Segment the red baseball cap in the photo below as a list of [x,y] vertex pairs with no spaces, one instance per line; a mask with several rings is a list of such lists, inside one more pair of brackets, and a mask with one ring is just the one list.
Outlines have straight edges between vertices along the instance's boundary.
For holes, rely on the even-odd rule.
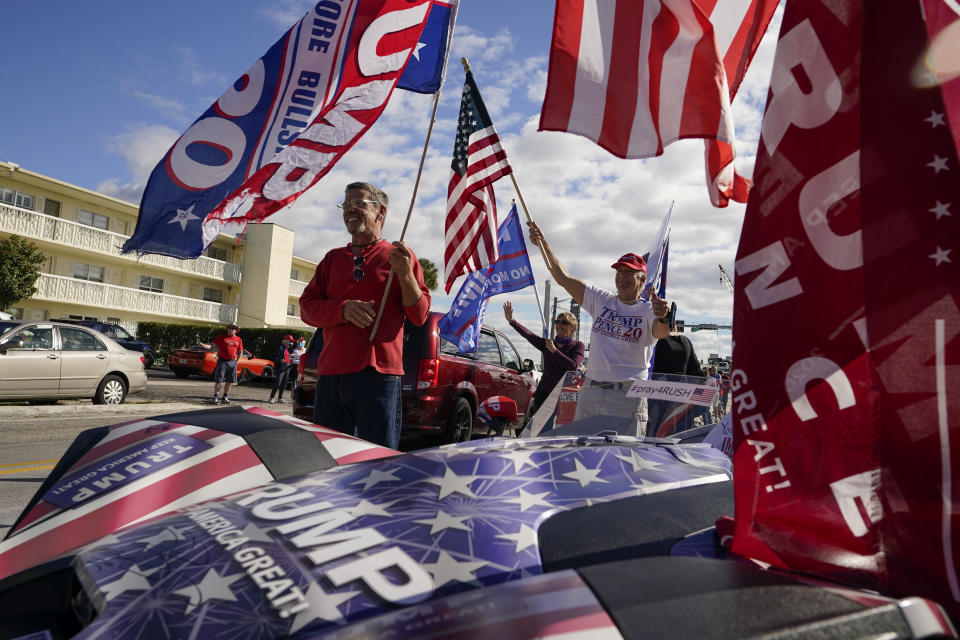
[[632,253],[627,253],[620,257],[621,258],[610,267],[615,269],[622,265],[636,271],[646,273],[647,268],[644,259],[636,254]]
[[295,341],[293,337],[291,335],[287,335],[282,339],[288,341],[293,342]]

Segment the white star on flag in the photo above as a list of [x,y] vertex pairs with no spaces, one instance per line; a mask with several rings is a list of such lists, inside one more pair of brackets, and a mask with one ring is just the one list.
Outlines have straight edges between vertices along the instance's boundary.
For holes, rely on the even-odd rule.
[[183,232],[184,232],[189,221],[193,219],[200,220],[201,218],[193,213],[193,210],[197,203],[193,203],[188,209],[178,209],[173,218],[167,224],[180,223]]
[[939,266],[942,262],[953,263],[949,258],[950,249],[944,250],[937,246],[935,253],[928,256],[936,261],[935,266]]
[[616,455],[617,458],[632,465],[633,472],[638,472],[644,470],[660,470],[661,465],[663,464],[652,460],[648,460],[644,458],[635,451],[631,451],[629,456],[624,456]]
[[212,600],[237,601],[236,597],[230,588],[231,584],[244,576],[244,574],[236,574],[229,576],[221,576],[215,570],[210,568],[200,583],[174,591],[174,594],[187,596],[189,600],[185,613],[188,614],[199,605]]
[[933,161],[932,161],[926,165],[934,169],[935,173],[939,173],[942,171],[949,171],[947,164],[948,158],[946,157],[941,157],[935,154]]
[[950,203],[941,203],[938,199],[935,206],[927,211],[937,214],[936,215],[937,220],[944,216],[949,216],[953,215],[949,211]]
[[487,562],[459,562],[442,549],[435,563],[420,563],[422,567],[431,573],[434,579],[434,589],[438,588],[449,582],[456,581],[465,583],[476,582],[475,571],[487,565]]
[[530,494],[520,487],[519,492],[519,497],[502,500],[505,502],[520,505],[520,511],[523,512],[535,506],[541,506],[549,508],[555,506],[542,498],[549,494],[549,491],[537,494]]
[[532,461],[532,456],[535,451],[527,450],[513,450],[515,451],[505,452],[500,455],[514,463],[514,473],[518,473],[526,464],[538,469],[538,465]]
[[419,52],[422,48],[426,46],[426,43],[418,42],[415,46],[412,56],[418,61],[420,60],[419,56]]
[[399,481],[400,479],[391,471],[386,471],[374,470],[364,479],[351,483],[351,485],[362,484],[364,485],[362,490],[366,491],[380,482]]
[[273,542],[273,540],[266,530],[262,529],[250,522],[241,532],[249,541],[262,542]]
[[145,571],[141,570],[137,564],[134,564],[118,579],[112,582],[103,584],[98,587],[108,602],[126,591],[144,591],[148,590],[152,587],[146,577],[158,570]]
[[386,509],[399,500],[395,500],[379,504],[372,503],[366,500],[362,500],[354,507],[347,510],[354,519],[363,516],[373,516],[390,517],[391,515]]
[[945,125],[944,114],[933,110],[932,109],[930,117],[923,119],[930,123],[932,128],[935,128],[940,125]]
[[606,480],[598,477],[601,472],[601,468],[590,469],[586,468],[578,459],[575,459],[576,470],[562,474],[564,476],[575,480],[580,483],[581,488],[585,487],[594,482],[610,483]]
[[414,520],[415,523],[431,525],[430,536],[449,528],[470,531],[470,527],[463,522],[469,520],[470,516],[460,517],[452,516],[439,509],[436,515],[433,519]]
[[515,554],[531,546],[536,546],[537,540],[537,535],[536,531],[524,523],[518,532],[513,534],[500,534],[495,537],[515,542]]
[[472,490],[469,488],[469,484],[473,482],[476,478],[475,476],[458,476],[447,466],[443,478],[430,477],[424,481],[439,486],[440,490],[438,498],[442,499],[452,493],[458,492],[469,497],[476,497]]
[[317,618],[330,622],[342,623],[344,619],[339,609],[340,604],[360,594],[359,590],[342,593],[327,593],[315,582],[310,585],[305,595],[305,600],[309,603],[309,607],[296,615],[291,625],[290,634],[293,634]]

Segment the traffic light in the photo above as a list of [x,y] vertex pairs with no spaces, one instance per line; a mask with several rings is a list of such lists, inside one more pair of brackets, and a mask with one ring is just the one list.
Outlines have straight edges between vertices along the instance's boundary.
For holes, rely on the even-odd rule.
[[580,308],[580,304],[572,300],[570,302],[570,313],[576,317],[579,321]]
[[685,326],[685,321],[683,320],[676,320],[676,330],[679,332],[684,332]]

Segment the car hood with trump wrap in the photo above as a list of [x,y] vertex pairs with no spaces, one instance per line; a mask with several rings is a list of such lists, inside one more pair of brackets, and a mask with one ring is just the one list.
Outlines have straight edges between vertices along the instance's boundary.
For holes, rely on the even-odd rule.
[[[645,441],[637,438],[596,436],[516,440],[496,439],[430,449],[381,460],[346,465],[266,485],[227,499],[192,506],[173,515],[107,536],[58,561],[0,581],[0,609],[21,598],[31,584],[56,573],[72,585],[70,608],[79,638],[111,637],[190,636],[265,638],[310,636],[402,607],[604,558],[604,554],[673,541],[691,531],[688,517],[682,533],[661,531],[653,539],[636,540],[616,527],[641,528],[615,517],[592,533],[580,513],[597,523],[600,508],[617,508],[653,520],[635,501],[702,488],[730,495],[731,461],[720,452],[707,446]],[[703,527],[711,526],[723,499],[704,515]]]

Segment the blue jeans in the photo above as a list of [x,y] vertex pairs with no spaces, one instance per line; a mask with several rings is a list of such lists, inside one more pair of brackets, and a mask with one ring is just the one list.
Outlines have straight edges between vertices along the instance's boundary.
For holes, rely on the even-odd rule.
[[394,449],[398,448],[401,423],[400,376],[380,373],[370,366],[359,372],[346,374],[318,375],[316,386],[313,421],[318,424],[368,441]]

